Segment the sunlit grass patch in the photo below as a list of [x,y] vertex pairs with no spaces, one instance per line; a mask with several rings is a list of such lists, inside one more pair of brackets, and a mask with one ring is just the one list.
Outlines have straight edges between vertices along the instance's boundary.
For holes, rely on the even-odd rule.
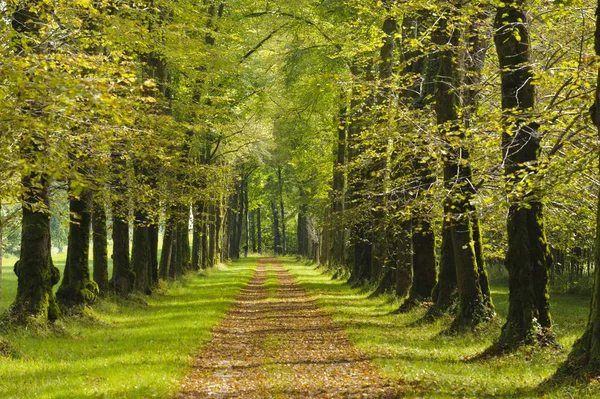
[[203,276],[192,276],[172,285],[163,292],[131,301],[125,301],[110,297],[94,305],[96,320],[68,318],[60,321],[59,326],[64,333],[39,335],[33,332],[21,331],[5,336],[23,355],[19,358],[0,358],[0,398],[76,398],[95,397],[128,398],[171,397],[187,371],[192,357],[198,348],[209,341],[211,328],[220,321],[233,303],[238,292],[250,278],[257,260],[250,258],[235,264],[210,271]]
[[[393,314],[399,305],[385,297],[368,298],[369,292],[349,287],[343,281],[335,280],[321,268],[299,264],[286,258],[285,265],[309,293],[345,330],[354,344],[370,356],[388,378],[402,380],[414,390],[407,395],[421,397],[538,397],[542,395],[537,389],[538,385],[553,373],[564,360],[575,339],[582,334],[588,313],[589,299],[584,297],[561,295],[551,295],[551,309],[554,319],[557,338],[566,351],[548,349],[522,350],[507,356],[485,360],[470,360],[489,346],[498,335],[508,310],[508,288],[500,281],[492,283],[492,293],[498,316],[496,320],[479,328],[475,332],[459,336],[449,336],[439,334],[449,327],[450,317],[444,317],[432,324],[414,324],[424,315],[425,309],[417,309],[405,314]],[[600,388],[592,385],[588,387],[564,387],[547,393],[548,397],[558,398],[575,396],[582,398],[600,397]]]

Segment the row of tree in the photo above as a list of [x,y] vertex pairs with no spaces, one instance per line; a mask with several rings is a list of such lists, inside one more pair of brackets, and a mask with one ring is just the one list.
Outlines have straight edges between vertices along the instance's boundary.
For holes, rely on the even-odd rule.
[[[536,343],[554,343],[548,285],[553,253],[590,253],[600,245],[593,239],[597,174],[596,107],[590,122],[588,107],[596,99],[597,52],[592,51],[595,5],[587,0],[555,1],[384,1],[374,4],[341,0],[280,2],[214,1],[15,0],[3,2],[1,82],[0,199],[21,205],[21,259],[15,264],[19,291],[9,314],[17,320],[57,318],[62,309],[80,309],[104,291],[149,293],[160,278],[176,278],[187,271],[208,267],[225,258],[239,259],[240,251],[271,248],[277,253],[297,252],[348,276],[353,284],[373,284],[377,290],[406,298],[403,310],[432,298],[428,319],[454,311],[453,331],[467,330],[495,316],[485,264],[503,260],[509,274],[510,304],[508,318],[493,352]],[[56,299],[52,288],[61,278],[51,259],[50,198],[59,188],[68,192],[70,218],[67,261]],[[597,306],[594,300],[589,329],[575,351],[593,365]],[[112,238],[113,275],[108,279],[108,238]],[[93,274],[88,264],[89,242],[93,241]],[[158,250],[162,225],[162,251]]]

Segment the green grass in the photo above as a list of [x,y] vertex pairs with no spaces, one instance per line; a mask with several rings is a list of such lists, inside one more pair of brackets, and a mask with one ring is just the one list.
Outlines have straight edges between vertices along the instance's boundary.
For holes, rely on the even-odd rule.
[[[240,289],[250,278],[255,267],[256,259],[249,258],[237,263],[212,270],[206,275],[189,276],[182,282],[172,284],[163,292],[136,301],[104,300],[94,306],[96,320],[88,318],[70,318],[59,321],[54,331],[21,331],[4,336],[14,345],[20,354],[19,358],[0,358],[0,398],[162,398],[172,396],[189,367],[190,360],[197,349],[209,341],[211,328],[222,319]],[[11,277],[11,263],[7,262],[4,277],[4,303],[11,303],[15,293],[16,280]]]
[[[536,398],[543,395],[535,389],[545,379],[553,374],[559,365],[564,360],[574,341],[582,334],[588,314],[589,298],[560,295],[551,296],[552,310],[557,338],[566,351],[562,352],[548,349],[522,350],[509,356],[486,360],[467,361],[489,346],[498,335],[508,308],[508,288],[501,284],[492,284],[493,299],[499,315],[498,319],[475,332],[460,336],[439,335],[451,324],[449,318],[441,319],[434,324],[424,325],[412,325],[424,315],[424,309],[418,309],[406,314],[392,314],[399,304],[385,297],[368,298],[369,292],[351,288],[342,281],[334,280],[321,269],[300,264],[288,258],[284,264],[325,310],[331,314],[334,320],[342,325],[355,345],[371,357],[387,377],[407,384],[406,397],[529,397]],[[588,386],[565,386],[546,393],[547,397],[560,398],[574,397],[583,398],[600,397],[600,389],[596,383]]]

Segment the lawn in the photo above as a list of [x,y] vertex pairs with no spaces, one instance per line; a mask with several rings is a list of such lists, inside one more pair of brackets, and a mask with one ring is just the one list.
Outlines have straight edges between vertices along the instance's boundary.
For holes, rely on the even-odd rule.
[[[251,258],[232,265],[221,266],[208,272],[189,276],[182,281],[174,283],[149,297],[136,297],[128,301],[113,298],[101,301],[94,305],[95,318],[68,318],[59,321],[54,329],[49,331],[21,331],[3,336],[14,345],[18,353],[18,358],[0,357],[0,397],[5,398],[162,398],[172,396],[189,367],[191,356],[210,339],[210,329],[221,320],[240,290],[250,278],[255,267],[256,259]],[[16,281],[12,273],[10,259],[5,259],[3,308],[14,299]],[[56,257],[57,266],[64,266],[64,258]]]
[[407,386],[406,395],[410,397],[539,397],[545,394],[549,397],[563,398],[567,397],[594,398],[600,397],[600,389],[597,384],[576,387],[566,386],[542,393],[536,390],[537,386],[554,372],[566,356],[574,341],[582,334],[588,313],[589,298],[577,296],[555,295],[551,297],[556,336],[565,351],[558,351],[549,349],[523,350],[512,355],[488,360],[468,361],[489,346],[498,335],[508,307],[508,289],[500,280],[492,285],[492,295],[499,317],[474,333],[456,337],[441,334],[450,324],[449,318],[442,319],[433,324],[421,325],[415,324],[424,314],[424,309],[418,309],[406,314],[392,314],[399,304],[387,297],[369,298],[369,293],[359,289],[351,288],[342,281],[332,280],[329,274],[322,269],[300,264],[291,259],[286,259],[285,265],[316,300],[345,330],[354,344],[371,357],[387,377],[404,382]]

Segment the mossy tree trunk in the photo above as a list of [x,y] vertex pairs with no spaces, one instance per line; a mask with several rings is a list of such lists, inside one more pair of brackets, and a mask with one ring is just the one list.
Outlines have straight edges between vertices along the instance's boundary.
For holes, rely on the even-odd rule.
[[48,177],[30,174],[22,178],[22,184],[24,191],[22,195],[22,214],[20,258],[13,267],[18,279],[16,300],[9,309],[10,314],[19,322],[25,323],[31,318],[40,318],[44,321],[53,321],[59,317],[60,311],[52,288],[60,281],[60,270],[53,265],[51,251],[49,197],[49,182]]
[[[85,188],[78,196],[70,189],[69,209],[70,213],[70,219],[67,255],[63,278],[56,295],[59,302],[65,308],[76,308],[91,304],[96,298],[99,292],[98,284],[90,279],[89,262],[89,248],[92,219],[92,206],[93,194],[91,190]],[[69,187],[73,188],[73,182],[70,182]]]
[[544,230],[543,208],[540,191],[535,182],[528,188],[520,187],[518,182],[522,173],[536,176],[537,162],[541,149],[537,122],[532,120],[535,101],[528,18],[524,10],[525,0],[515,0],[498,7],[495,19],[495,34],[494,39],[500,63],[502,86],[502,107],[505,114],[505,127],[502,137],[502,148],[505,165],[506,182],[510,206],[507,223],[508,237],[508,247],[505,262],[509,275],[509,309],[507,319],[495,347],[506,350],[540,341],[552,340],[550,330],[552,323],[549,308],[548,283],[548,269],[552,261]]
[[493,308],[483,295],[480,283],[480,276],[474,242],[473,225],[473,216],[476,211],[469,201],[472,197],[472,174],[469,161],[469,152],[463,142],[465,137],[460,117],[460,112],[462,105],[461,94],[456,88],[462,86],[459,43],[461,32],[461,28],[455,24],[459,21],[455,17],[460,10],[456,9],[448,9],[440,21],[440,25],[435,34],[436,43],[442,47],[439,56],[439,70],[436,88],[436,100],[435,107],[438,124],[447,141],[447,154],[444,158],[444,180],[448,196],[447,200],[449,205],[444,208],[450,212],[443,215],[448,222],[454,259],[459,297],[458,311],[451,327],[452,331],[472,327],[490,318],[494,313]]
[[105,295],[108,291],[109,286],[108,265],[108,253],[107,248],[108,244],[107,219],[104,202],[102,198],[96,193],[93,199],[92,220],[93,264],[93,279],[98,286],[100,295]]

